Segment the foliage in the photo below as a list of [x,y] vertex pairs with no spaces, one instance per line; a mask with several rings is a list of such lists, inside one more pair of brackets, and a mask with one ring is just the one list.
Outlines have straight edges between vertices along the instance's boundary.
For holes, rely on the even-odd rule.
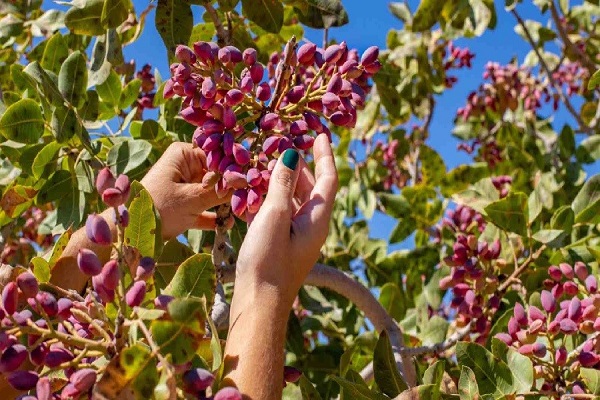
[[[76,398],[93,392],[109,397],[167,399],[217,395],[222,380],[222,343],[227,331],[212,319],[221,285],[229,296],[232,290],[208,254],[223,234],[187,232],[184,240],[162,241],[160,217],[139,181],[173,141],[193,142],[208,152],[210,171],[204,178],[219,191],[236,188],[232,210],[238,215],[257,210],[267,189],[271,160],[291,145],[309,154],[314,132],[332,135],[341,185],[320,262],[358,277],[379,297],[380,309],[357,307],[351,293],[308,285],[300,291],[288,324],[286,355],[286,398],[423,399],[511,399],[527,397],[546,399],[600,393],[600,296],[597,283],[600,258],[600,175],[587,176],[600,157],[598,126],[598,39],[594,27],[600,13],[598,1],[533,1],[540,10],[540,20],[522,20],[519,1],[507,0],[503,8],[491,0],[448,1],[422,0],[413,11],[403,2],[390,3],[390,10],[402,23],[402,28],[389,30],[385,50],[368,49],[361,57],[344,43],[301,44],[305,26],[325,30],[351,21],[340,0],[157,1],[154,22],[147,18],[155,4],[140,12],[127,0],[80,0],[46,11],[40,1],[0,1],[0,201],[2,304],[0,369],[14,388],[42,395],[52,391]],[[473,162],[448,170],[443,159],[428,143],[434,113],[439,96],[459,85],[457,70],[472,68],[473,52],[461,45],[495,27],[498,12],[512,15],[516,32],[532,47],[525,59],[486,65],[481,83],[458,109],[452,133]],[[80,252],[79,269],[93,277],[84,296],[55,287],[50,278],[73,231],[85,225],[88,237],[99,245],[114,244],[114,259],[102,266],[92,251]],[[124,59],[123,48],[137,41],[146,23],[155,23],[173,66],[162,74]],[[370,238],[368,221],[377,211],[398,221],[388,242]],[[381,311],[391,316],[394,328],[370,333],[366,320]],[[110,207],[119,226],[119,237],[111,237],[100,213]],[[245,229],[239,221],[228,235],[235,250],[239,248]],[[411,250],[388,252],[388,243],[410,243]],[[557,110],[569,116],[566,124],[558,127],[552,117]],[[204,10],[202,21],[194,26],[192,9]]]

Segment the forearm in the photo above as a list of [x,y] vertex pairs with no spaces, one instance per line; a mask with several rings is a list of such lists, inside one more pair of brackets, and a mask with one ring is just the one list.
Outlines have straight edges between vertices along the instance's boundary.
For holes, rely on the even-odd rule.
[[247,293],[241,294],[235,293],[232,303],[229,334],[225,351],[225,367],[226,379],[230,379],[243,395],[245,399],[260,400],[281,399],[283,384],[284,348],[287,321],[289,310],[285,301],[281,301],[278,295],[271,293]]
[[[86,248],[93,250],[98,256],[100,260],[104,263],[109,260],[111,252],[111,246],[99,245],[94,243],[89,240],[83,227],[74,232],[60,258],[54,267],[51,274],[51,282],[60,287],[66,289],[73,289],[79,292],[82,291],[89,277],[85,276],[79,269],[77,263],[77,256],[79,249]],[[117,231],[113,219],[113,214],[112,209],[108,209],[100,214],[107,222],[111,229],[113,241],[116,241],[117,235]]]

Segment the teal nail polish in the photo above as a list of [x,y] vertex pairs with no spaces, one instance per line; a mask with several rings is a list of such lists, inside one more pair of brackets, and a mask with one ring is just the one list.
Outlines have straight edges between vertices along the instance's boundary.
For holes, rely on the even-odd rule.
[[282,161],[285,166],[292,170],[296,168],[299,158],[299,156],[298,152],[294,149],[288,149],[288,150],[284,152]]

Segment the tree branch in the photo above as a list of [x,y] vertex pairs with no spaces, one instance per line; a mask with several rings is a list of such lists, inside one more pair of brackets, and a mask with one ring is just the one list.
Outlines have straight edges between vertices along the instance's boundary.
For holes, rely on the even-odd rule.
[[588,55],[573,43],[568,36],[568,35],[561,23],[559,14],[554,1],[552,1],[550,7],[552,18],[557,28],[559,36],[564,43],[566,48],[572,51],[590,72],[593,73],[597,68],[596,64],[588,57]]
[[220,46],[230,45],[230,37],[228,33],[225,29],[219,17],[217,12],[210,2],[207,2],[204,6],[211,18],[215,26],[217,32],[218,44]]
[[[397,367],[410,388],[416,385],[416,373],[410,355],[402,355],[401,351],[404,347],[402,332],[398,325],[368,289],[350,276],[339,270],[322,264],[315,264],[304,282],[305,285],[321,287],[325,287],[346,297],[356,305],[374,325],[377,331],[381,332],[385,330],[389,336]],[[235,278],[235,268],[223,268],[223,283],[234,282]]]
[[529,43],[532,47],[539,60],[540,64],[545,72],[550,82],[559,96],[561,100],[565,105],[568,110],[573,116],[579,125],[580,129],[587,134],[593,133],[593,129],[584,123],[579,113],[575,110],[568,97],[563,93],[561,85],[552,77],[552,72],[543,58],[522,18],[514,8],[511,12],[522,28]]
[[524,272],[531,263],[537,259],[546,248],[546,245],[542,245],[535,253],[529,255],[527,259],[523,263],[521,266],[517,267],[509,277],[498,287],[497,292],[503,292],[517,279],[520,274]]

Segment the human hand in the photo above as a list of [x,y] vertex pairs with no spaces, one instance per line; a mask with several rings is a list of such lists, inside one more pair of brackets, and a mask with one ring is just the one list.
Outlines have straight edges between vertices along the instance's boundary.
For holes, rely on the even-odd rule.
[[[190,143],[176,142],[170,145],[162,156],[141,181],[142,185],[148,190],[161,217],[162,231],[163,238],[167,240],[173,238],[189,229],[197,229],[214,230],[216,225],[216,214],[205,210],[230,201],[231,192],[219,199],[213,186],[204,187],[201,182],[203,177],[207,170],[205,153],[200,148],[194,148]],[[233,217],[226,223],[228,230],[232,226],[234,221]]]
[[287,314],[300,287],[319,256],[320,249],[327,237],[329,222],[337,190],[337,175],[332,150],[326,135],[319,135],[314,144],[315,174],[314,178],[303,158],[298,159],[298,152],[288,149],[279,159],[273,171],[267,196],[263,205],[252,221],[239,253],[237,263],[234,299],[261,293],[268,292],[275,295],[282,305],[283,311]]

